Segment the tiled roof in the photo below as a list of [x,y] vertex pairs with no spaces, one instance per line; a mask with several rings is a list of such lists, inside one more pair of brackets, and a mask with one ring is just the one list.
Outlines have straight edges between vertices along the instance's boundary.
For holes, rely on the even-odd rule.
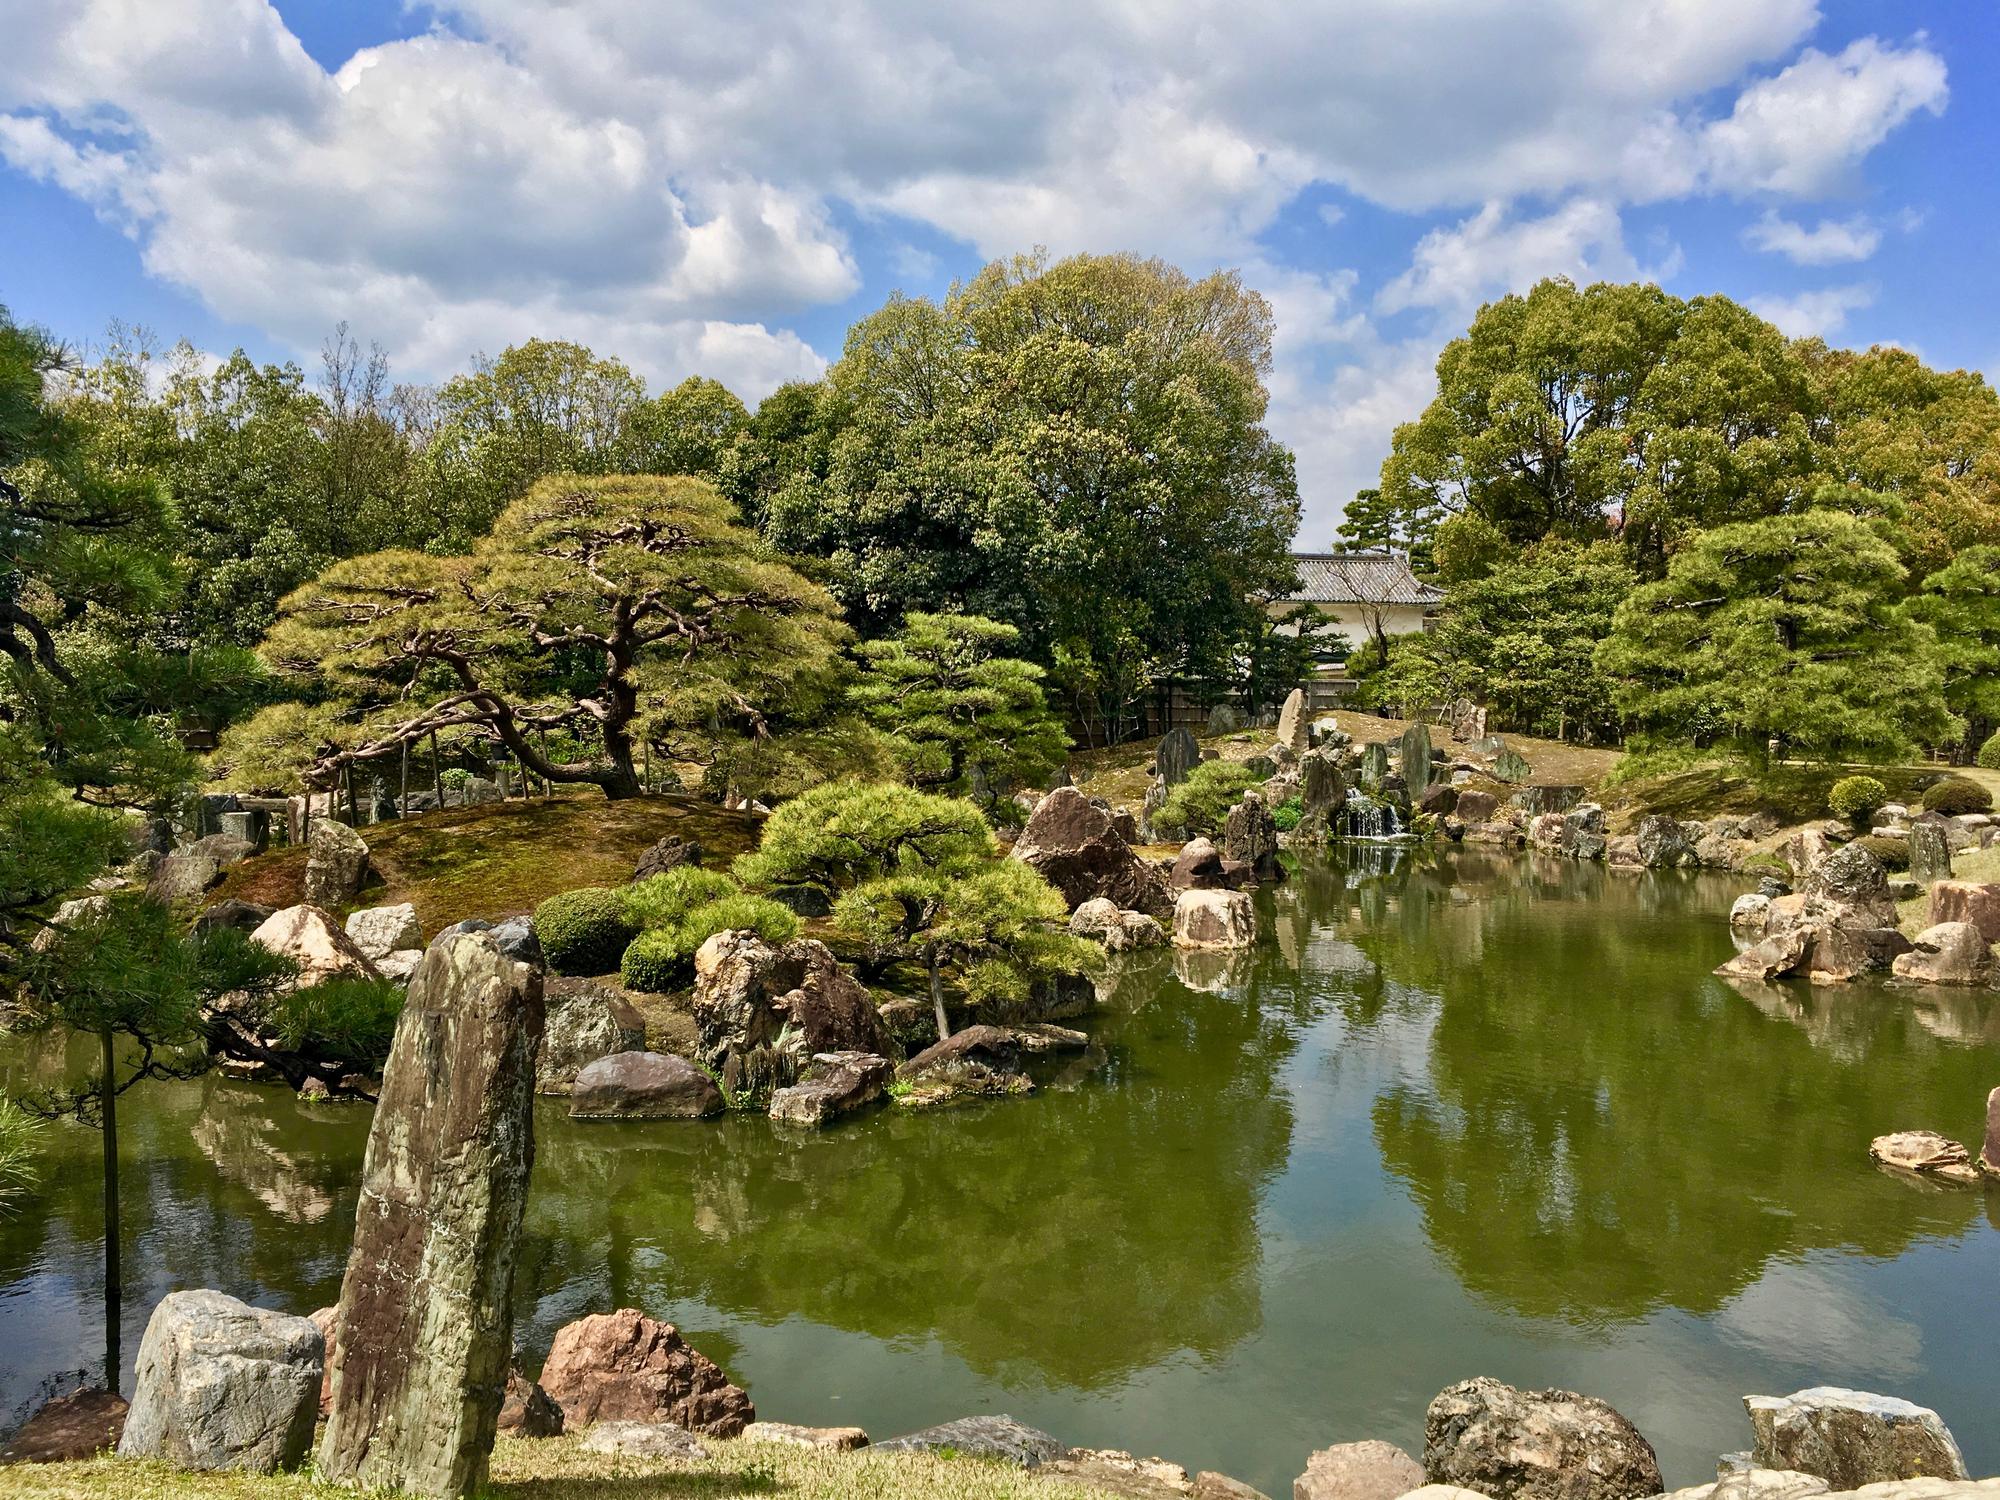
[[1404,556],[1386,551],[1320,554],[1295,554],[1302,587],[1288,597],[1294,602],[1431,605],[1444,599],[1443,591],[1417,580]]

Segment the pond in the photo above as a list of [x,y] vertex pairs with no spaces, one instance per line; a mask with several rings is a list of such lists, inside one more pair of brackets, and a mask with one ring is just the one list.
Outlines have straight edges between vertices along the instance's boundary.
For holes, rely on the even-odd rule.
[[[879,1436],[977,1411],[1005,1411],[1078,1444],[1117,1446],[1222,1470],[1282,1496],[1312,1447],[1374,1435],[1420,1452],[1424,1405],[1445,1384],[1476,1374],[1599,1394],[1627,1413],[1658,1447],[1670,1486],[1696,1482],[1749,1438],[1739,1397],[1831,1382],[1902,1394],[1943,1412],[1975,1473],[1999,1473],[2000,1191],[1929,1191],[1875,1171],[1864,1154],[1875,1133],[1928,1126],[1968,1140],[2000,1075],[2000,996],[1871,986],[1737,990],[1708,975],[1730,950],[1723,915],[1740,879],[1625,873],[1540,857],[1362,850],[1314,862],[1258,899],[1273,939],[1245,958],[1156,956],[1126,972],[1094,1029],[1105,1063],[1027,1098],[929,1115],[889,1110],[810,1139],[777,1134],[766,1121],[577,1127],[546,1103],[517,1293],[519,1339],[532,1369],[559,1325],[581,1314],[628,1304],[676,1322],[777,1420],[860,1424]],[[208,1286],[306,1312],[338,1294],[367,1115],[215,1078],[134,1090],[122,1106],[128,1368],[151,1303],[173,1287]],[[68,1126],[53,1133],[53,1184],[0,1232],[0,1425],[20,1418],[46,1382],[99,1357],[97,1137]],[[49,1049],[10,1044],[0,1078],[14,1090],[61,1072]]]

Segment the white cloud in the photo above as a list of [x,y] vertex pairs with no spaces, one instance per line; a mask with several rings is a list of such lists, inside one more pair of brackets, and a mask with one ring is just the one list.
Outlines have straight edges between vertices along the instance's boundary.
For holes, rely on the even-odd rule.
[[1864,261],[1872,256],[1881,244],[1882,232],[1869,218],[1861,214],[1842,220],[1827,219],[1810,228],[1769,211],[1745,231],[1744,239],[1755,249],[1782,255],[1797,265],[1818,265]]
[[1379,310],[1392,313],[1414,308],[1470,309],[1495,294],[1524,289],[1545,276],[1566,275],[1580,284],[1600,280],[1663,279],[1674,271],[1679,257],[1671,251],[1664,265],[1650,270],[1642,267],[1625,242],[1621,216],[1613,203],[1582,197],[1562,205],[1540,218],[1522,219],[1512,216],[1504,204],[1490,203],[1462,223],[1426,234],[1416,247],[1410,267],[1381,291],[1376,300]]
[[1872,306],[1878,291],[1871,285],[1853,284],[1811,290],[1788,296],[1758,296],[1747,299],[1749,308],[1793,338],[1830,337],[1844,326],[1849,314]]

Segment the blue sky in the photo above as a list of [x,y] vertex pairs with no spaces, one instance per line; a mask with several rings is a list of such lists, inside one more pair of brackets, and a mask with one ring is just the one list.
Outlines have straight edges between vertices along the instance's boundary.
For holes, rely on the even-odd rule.
[[1162,254],[1195,271],[1231,266],[1271,299],[1277,320],[1271,425],[1299,456],[1308,545],[1323,545],[1345,496],[1372,479],[1393,428],[1427,400],[1435,352],[1485,299],[1545,275],[1656,280],[1678,295],[1727,292],[1797,334],[1910,347],[1935,364],[2000,372],[1994,161],[2000,153],[2000,6],[1981,0],[1873,4],[1775,0],[1344,0],[1338,4],[1020,0],[1005,7],[885,0],[704,5],[672,0],[278,0],[0,0],[0,302],[82,344],[117,318],[202,349],[307,363],[336,320],[386,347],[398,377],[433,380],[529,334],[582,339],[664,385],[692,372],[717,375],[750,400],[837,357],[846,326],[894,290],[935,294],[991,257],[1038,246]]

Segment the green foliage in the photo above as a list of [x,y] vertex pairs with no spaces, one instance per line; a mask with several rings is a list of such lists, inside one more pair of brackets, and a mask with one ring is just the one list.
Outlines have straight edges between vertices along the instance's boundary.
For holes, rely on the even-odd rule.
[[14,1203],[33,1191],[39,1182],[37,1132],[40,1122],[5,1098],[0,1096],[0,1217],[4,1217]]
[[473,778],[473,773],[468,769],[461,767],[448,767],[439,772],[436,780],[446,790],[452,792],[462,791]]
[[832,894],[910,868],[931,868],[990,857],[997,851],[992,832],[978,809],[968,802],[895,785],[840,782],[816,788],[778,807],[766,821],[757,850],[736,860],[733,873],[747,886],[763,888],[808,884]]
[[1294,795],[1272,809],[1273,824],[1279,832],[1289,832],[1295,830],[1303,816],[1302,798]]
[[1946,705],[1965,720],[1974,740],[2000,721],[2000,546],[1981,545],[1965,548],[1945,566],[1927,577],[1909,603],[1909,613],[1935,630],[1939,662],[1944,672]]
[[1948,816],[1959,816],[1990,812],[1993,806],[1992,794],[1980,783],[1964,776],[1947,776],[1924,791],[1922,798],[1922,808]]
[[1434,497],[1418,489],[1406,489],[1393,499],[1378,488],[1361,489],[1344,508],[1338,531],[1340,551],[1398,550],[1409,555],[1412,565],[1421,573],[1430,569],[1440,509]]
[[1996,729],[1980,748],[1975,761],[1981,768],[1991,770],[2000,770],[2000,729]]
[[271,1005],[270,1018],[283,1047],[315,1059],[336,1060],[363,1074],[379,1073],[386,1062],[406,996],[404,989],[386,980],[339,976],[283,994]]
[[600,887],[583,887],[550,897],[535,908],[531,924],[550,968],[561,974],[594,975],[610,972],[618,966],[621,955],[637,933],[637,926],[628,914],[625,893]]
[[625,950],[619,966],[622,984],[635,990],[661,993],[685,986],[692,979],[694,956],[708,938],[720,932],[746,930],[755,932],[768,943],[781,946],[797,936],[802,926],[796,914],[770,898],[737,892],[697,904],[666,925],[650,927],[638,935]]
[[895,743],[909,779],[918,786],[964,796],[974,789],[975,777],[984,782],[988,801],[997,801],[1018,786],[1041,784],[1063,761],[1069,743],[1058,718],[1048,708],[1040,684],[1042,669],[1009,654],[1021,638],[1016,627],[976,616],[912,613],[894,636],[860,646],[863,670],[849,697],[862,714]]
[[641,931],[670,926],[682,920],[693,907],[738,894],[740,889],[736,881],[723,872],[690,865],[681,866],[627,886],[621,891],[626,919],[636,929]]
[[1910,864],[1910,852],[1908,840],[1871,834],[1855,839],[1855,843],[1869,852],[1890,872],[1908,871]]
[[1217,760],[1204,761],[1194,767],[1186,779],[1168,792],[1153,820],[1157,825],[1186,829],[1190,835],[1215,835],[1231,809],[1249,789],[1264,781],[1243,762]]
[[1943,701],[1944,682],[1933,631],[1909,618],[1896,602],[1904,571],[1891,545],[1869,523],[1838,510],[1820,508],[1706,531],[1672,559],[1664,580],[1637,588],[1617,610],[1612,634],[1597,652],[1596,664],[1614,683],[1614,703],[1640,731],[1641,742],[1731,745],[1744,754],[1758,754],[1769,737],[1787,753],[1825,760],[1898,760],[1917,741],[1938,742],[1958,729]]
[[618,438],[618,467],[628,472],[696,476],[713,479],[723,473],[731,450],[750,425],[750,416],[743,403],[716,380],[691,375],[675,388],[630,410]]
[[1843,778],[1833,784],[1828,796],[1828,806],[1835,815],[1859,825],[1864,824],[1888,801],[1888,791],[1880,780],[1866,775],[1856,775]]

